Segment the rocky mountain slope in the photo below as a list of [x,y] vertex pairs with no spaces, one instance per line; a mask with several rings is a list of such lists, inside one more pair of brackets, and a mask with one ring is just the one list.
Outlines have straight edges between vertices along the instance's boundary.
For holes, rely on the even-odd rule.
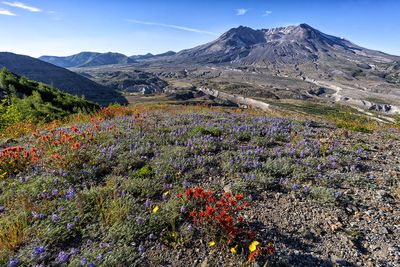
[[227,63],[243,65],[247,65],[264,66],[272,64],[300,64],[308,62],[315,62],[331,58],[338,60],[349,60],[363,62],[365,61],[372,62],[388,63],[396,60],[400,60],[400,57],[393,56],[380,52],[363,48],[345,39],[325,34],[317,30],[306,24],[301,24],[297,26],[292,26],[257,30],[247,27],[239,26],[241,27],[231,29],[214,41],[194,48],[181,51],[176,55],[175,59],[179,61],[187,61],[205,64],[212,63]]
[[96,71],[96,68],[84,68],[82,69],[76,69],[77,73],[89,78],[98,83],[111,88],[115,88],[126,93],[135,93],[150,94],[162,92],[164,88],[168,85],[167,82],[161,79],[154,74],[138,70],[134,70],[127,72],[117,70],[116,72],[111,69],[108,71]]
[[27,56],[4,52],[0,52],[0,68],[4,67],[16,74],[22,76],[26,76],[27,78],[53,86],[73,95],[81,96],[83,95],[89,100],[102,104],[113,102],[125,102],[124,98],[119,93],[114,90],[98,84],[91,80],[66,69],[50,64],[34,58]]

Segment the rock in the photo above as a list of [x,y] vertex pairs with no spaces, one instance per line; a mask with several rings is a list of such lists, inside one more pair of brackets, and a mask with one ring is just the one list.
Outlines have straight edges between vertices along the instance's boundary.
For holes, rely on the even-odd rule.
[[208,258],[206,257],[201,264],[201,267],[208,267]]
[[386,227],[382,227],[381,229],[381,233],[384,234],[388,234],[389,232],[387,228]]
[[336,232],[338,230],[342,228],[343,224],[339,222],[338,222],[334,224],[329,225],[331,226],[330,227],[332,231],[332,232]]

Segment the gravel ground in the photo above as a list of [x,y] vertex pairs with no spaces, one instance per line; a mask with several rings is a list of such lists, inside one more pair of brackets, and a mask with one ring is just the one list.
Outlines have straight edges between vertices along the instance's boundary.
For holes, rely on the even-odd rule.
[[[258,237],[263,240],[270,240],[275,244],[277,253],[274,257],[267,262],[267,266],[400,266],[400,205],[399,196],[394,190],[391,179],[400,177],[400,157],[397,153],[400,149],[399,134],[388,131],[383,131],[371,134],[337,131],[341,133],[339,142],[346,146],[353,147],[357,144],[365,144],[368,148],[368,158],[364,174],[371,177],[371,184],[367,186],[348,186],[343,188],[343,198],[347,200],[337,205],[317,203],[292,192],[288,193],[266,191],[258,195],[247,215],[258,230]],[[189,262],[193,266],[236,266],[244,264],[240,259],[233,255],[227,256],[225,251],[209,247],[200,238],[196,241],[174,250],[162,244],[156,245],[143,256],[142,264],[149,266],[186,266]],[[254,265],[262,266],[266,263],[261,260]]]

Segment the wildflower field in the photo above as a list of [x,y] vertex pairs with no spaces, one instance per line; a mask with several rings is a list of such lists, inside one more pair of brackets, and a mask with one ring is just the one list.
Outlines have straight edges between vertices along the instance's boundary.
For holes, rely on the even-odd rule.
[[[348,142],[348,133],[331,125],[309,121],[299,121],[230,109],[198,107],[160,106],[151,108],[141,107],[109,107],[91,115],[76,116],[69,122],[49,124],[43,127],[31,126],[31,133],[13,131],[13,139],[0,147],[0,266],[193,266],[202,264],[206,266],[275,265],[292,263],[287,247],[295,233],[283,232],[284,227],[279,226],[272,210],[279,211],[277,204],[282,199],[295,206],[300,202],[308,208],[323,209],[336,212],[356,205],[360,200],[351,188],[370,190],[388,182],[372,175],[368,162],[371,153],[367,146]],[[316,264],[330,264],[323,251],[320,257],[313,255]],[[350,212],[341,222],[343,228],[346,220],[354,215]],[[290,216],[290,212],[282,208],[281,212]],[[16,132],[24,133],[15,137]]]

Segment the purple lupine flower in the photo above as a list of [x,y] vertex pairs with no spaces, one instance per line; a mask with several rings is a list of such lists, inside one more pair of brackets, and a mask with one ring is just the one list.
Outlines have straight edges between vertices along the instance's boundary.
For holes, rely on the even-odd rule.
[[322,169],[322,165],[320,164],[318,164],[317,169],[319,171],[323,170]]
[[52,223],[57,223],[59,220],[60,219],[58,215],[56,214],[52,214],[51,219]]
[[103,249],[109,247],[109,244],[105,242],[101,242],[99,246],[100,249]]
[[96,260],[99,261],[101,261],[103,258],[102,254],[100,254],[96,256]]
[[32,251],[31,255],[33,256],[31,257],[36,257],[42,255],[45,251],[44,247],[42,246],[37,246],[39,247],[35,247]]
[[298,188],[298,184],[294,183],[292,186],[292,190],[297,190]]
[[180,211],[182,213],[186,212],[186,207],[185,206],[181,206]]
[[96,267],[96,264],[95,263],[91,263],[87,266],[90,267]]
[[8,267],[17,267],[19,262],[17,257],[12,257],[9,262],[8,265]]
[[145,206],[147,208],[149,208],[151,205],[151,201],[148,199],[146,199]]
[[59,191],[59,190],[55,188],[55,189],[52,190],[52,194],[54,197],[58,195]]
[[61,251],[58,255],[57,260],[59,264],[62,264],[68,261],[69,256],[68,253],[64,252],[66,251]]
[[87,264],[87,258],[85,256],[81,256],[80,263],[81,261],[81,265],[86,266]]
[[168,201],[168,194],[162,194],[162,198],[165,202]]
[[155,240],[156,238],[156,237],[152,232],[148,237],[149,240]]
[[0,206],[0,213],[4,212],[5,210],[5,206],[1,205]]
[[143,223],[144,219],[143,218],[139,216],[139,217],[136,218],[136,224],[140,225],[141,224]]
[[73,228],[74,228],[75,224],[73,223],[67,223],[66,229],[69,231]]
[[191,232],[193,231],[193,227],[190,223],[187,228],[188,231]]
[[31,212],[34,219],[38,219],[39,218],[39,214],[35,211],[33,211]]
[[75,196],[76,195],[75,190],[71,187],[70,187],[67,192],[65,196],[66,199],[68,200],[72,200]]
[[142,254],[143,253],[145,252],[144,246],[143,245],[139,245],[138,250],[138,252]]
[[308,186],[304,186],[303,191],[304,193],[308,193],[309,191],[309,187]]
[[76,256],[78,252],[78,249],[74,248],[71,248],[70,251],[70,255],[72,256]]
[[93,245],[93,241],[91,240],[87,240],[86,245],[87,247],[91,247]]
[[335,192],[335,198],[339,198],[342,194],[340,191],[336,191],[338,192]]

